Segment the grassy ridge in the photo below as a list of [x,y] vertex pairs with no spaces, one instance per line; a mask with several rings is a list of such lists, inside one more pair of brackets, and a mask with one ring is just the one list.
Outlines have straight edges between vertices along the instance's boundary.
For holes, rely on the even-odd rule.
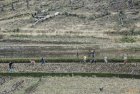
[[50,76],[56,76],[60,77],[67,76],[71,76],[69,77],[75,76],[90,77],[95,77],[93,76],[100,77],[112,77],[127,78],[133,78],[140,79],[140,75],[125,74],[120,74],[106,73],[49,73],[37,72],[33,72],[31,73],[0,73],[0,76],[12,76],[17,77],[21,76],[30,77],[35,77]]
[[[67,63],[73,62],[77,63],[75,62],[79,63],[83,61],[83,59],[81,58],[50,58],[45,60],[49,63],[55,63],[53,62],[58,63]],[[5,59],[0,59],[0,63],[7,63],[11,62],[16,63],[30,63],[30,59],[31,60],[33,59],[31,58],[3,58]],[[123,59],[108,59],[109,62],[112,63],[114,62],[115,63],[123,62]],[[140,62],[140,59],[128,59],[128,61],[129,63],[134,62]],[[40,62],[40,59],[38,58],[33,58],[34,61],[35,59],[36,63],[38,63]],[[98,59],[95,61],[100,62],[104,62],[104,60],[102,59]],[[88,63],[90,61],[90,57],[87,61]]]
[[[8,58],[6,59],[0,59],[0,63],[7,63],[11,62],[18,63],[30,63],[30,60],[32,60],[32,59],[36,61],[37,64],[38,62],[39,64],[40,60],[39,58],[28,58],[30,59],[25,58]],[[53,58],[55,59],[48,58],[50,59],[46,59],[45,61],[50,63],[57,62],[63,62],[61,63],[66,62],[64,63],[71,62],[79,62],[83,59],[80,59],[76,58],[78,59],[74,58]]]

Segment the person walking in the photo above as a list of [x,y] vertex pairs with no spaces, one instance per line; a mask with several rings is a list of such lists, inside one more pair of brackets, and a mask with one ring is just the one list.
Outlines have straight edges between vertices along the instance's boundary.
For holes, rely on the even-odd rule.
[[105,56],[104,59],[104,63],[108,63],[107,56]]
[[12,73],[14,72],[14,63],[10,62],[9,65],[9,72]]
[[91,53],[91,58],[90,62],[93,63],[93,62],[96,63],[95,54],[95,50],[92,50]]
[[128,61],[127,62],[128,57],[127,59],[127,54],[124,54],[123,61],[124,59],[124,63],[125,65]]
[[36,61],[35,63],[35,60],[32,60],[30,61],[31,65],[35,65]]
[[84,56],[83,58],[83,62],[86,63],[87,61],[87,56]]
[[46,63],[43,57],[41,59],[41,65],[44,65]]

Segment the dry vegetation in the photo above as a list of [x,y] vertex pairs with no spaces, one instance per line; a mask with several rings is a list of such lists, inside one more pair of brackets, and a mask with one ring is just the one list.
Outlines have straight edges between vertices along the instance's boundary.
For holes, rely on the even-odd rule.
[[[81,48],[85,47],[85,51],[87,52],[92,49],[99,50],[99,53],[103,53],[106,52],[106,55],[111,56],[113,52],[117,52],[122,49],[122,53],[119,56],[124,53],[130,54],[131,57],[138,57],[139,53],[139,49],[136,54],[131,50],[127,50],[127,48],[139,48],[139,33],[140,27],[139,23],[140,17],[139,8],[140,0],[135,0],[132,4],[131,0],[128,2],[124,0],[119,1],[103,0],[105,1],[97,0],[60,0],[56,1],[52,0],[28,0],[24,0],[26,1],[20,0],[15,1],[11,0],[0,0],[1,9],[3,6],[3,10],[0,11],[0,48],[5,50],[1,53],[0,57],[29,57],[27,56],[34,57],[42,56],[46,57],[46,55],[50,57],[58,57],[57,51],[57,47],[60,46],[61,48],[68,48],[69,45],[74,48],[78,47],[79,52],[81,56],[85,55],[81,49]],[[42,52],[43,48],[40,49],[40,46],[48,47],[50,46],[56,46],[55,50],[48,50]],[[7,47],[10,47],[12,51],[12,46],[17,46],[21,50],[15,50],[12,52],[7,53]],[[41,53],[28,52],[29,50],[27,46],[29,46],[39,50],[37,51]],[[71,50],[67,49],[62,56],[67,56]],[[49,15],[47,19],[42,17],[47,16],[45,15]],[[37,16],[33,17],[33,16],[36,11]],[[42,20],[35,24],[38,19]],[[59,12],[59,15],[53,15],[58,12]],[[107,52],[109,48],[112,52]],[[119,55],[115,54],[112,58]],[[75,54],[71,54],[70,56],[75,56]],[[101,56],[97,56],[102,58],[104,54]],[[47,54],[46,52],[50,53],[52,54]],[[60,54],[63,50],[62,51],[58,52]],[[120,10],[122,11],[120,15]],[[56,55],[50,55],[55,54],[56,51]],[[10,10],[14,8],[14,10]],[[12,5],[13,2],[13,7]]]
[[[34,46],[35,49],[40,49],[40,45],[45,47],[50,46],[61,46],[62,48],[70,46],[75,48],[78,47],[79,49],[84,46],[87,51],[95,48],[101,52],[107,52],[107,49],[111,49],[113,54],[113,48],[115,53],[120,50],[123,50],[122,54],[125,53],[131,53],[131,56],[134,57],[139,55],[139,51],[134,55],[132,50],[126,51],[127,47],[134,48],[139,48],[139,33],[140,28],[139,21],[140,20],[139,7],[140,1],[138,0],[128,2],[124,0],[119,1],[103,0],[105,1],[97,0],[85,0],[87,1],[81,0],[60,0],[56,1],[52,0],[28,0],[23,1],[21,0],[14,1],[12,0],[0,0],[0,5],[5,5],[0,13],[0,37],[1,49],[9,50],[5,47],[11,47],[11,48],[15,45],[22,50],[21,52],[25,51],[24,55],[17,50],[8,53],[4,51],[0,57],[9,57],[13,55],[16,57],[26,57],[26,55],[33,57],[38,57],[32,55],[36,53],[36,52],[32,54],[32,52],[28,53],[24,50],[29,48],[26,46]],[[52,57],[52,55],[48,55],[47,53],[40,52],[38,56],[42,56],[46,57],[47,56]],[[62,55],[64,56],[70,53],[69,49],[64,51],[67,53]],[[54,49],[51,54],[57,53],[57,47],[55,51]],[[109,51],[106,55],[112,56]],[[35,14],[35,18],[31,16],[33,16],[36,11],[37,17]],[[42,17],[47,16],[45,15],[49,15],[47,19]],[[59,15],[53,15],[58,12],[59,12]],[[83,53],[80,49],[78,53]],[[38,19],[41,19],[41,21],[37,22]],[[71,54],[71,56],[75,56],[75,54]],[[57,57],[57,54],[53,56]],[[115,56],[119,56],[116,53]],[[82,56],[86,54],[81,54]],[[51,50],[44,51],[50,53],[47,51]],[[14,10],[10,10],[14,8]],[[120,14],[120,10],[122,11]],[[20,55],[18,54],[16,53],[20,53]],[[27,55],[30,54],[31,53],[31,55]],[[13,2],[13,7],[12,5]]]
[[[124,79],[116,78],[107,78],[89,77],[44,77],[40,78],[24,77],[15,77],[17,78],[13,78],[9,81],[7,81],[2,85],[0,87],[0,94],[138,94],[140,93],[140,85],[139,87],[140,81],[136,79],[128,79],[122,78]],[[103,88],[102,92],[101,90],[100,92],[100,88]],[[9,92],[10,93],[8,93],[8,91],[12,90],[11,93]],[[1,93],[3,92],[7,92],[7,93]],[[12,88],[17,87],[14,89]],[[1,82],[1,77],[0,80]]]

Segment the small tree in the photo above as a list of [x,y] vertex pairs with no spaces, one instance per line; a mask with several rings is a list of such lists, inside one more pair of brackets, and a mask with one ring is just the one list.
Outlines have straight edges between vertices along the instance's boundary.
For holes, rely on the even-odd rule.
[[11,7],[13,11],[15,10],[14,6],[14,2],[11,2]]
[[3,10],[4,12],[4,5],[3,4],[0,6],[2,12]]
[[79,57],[79,49],[77,45],[77,50],[76,55],[78,59]]
[[69,0],[69,3],[72,4],[73,0]]
[[28,10],[30,8],[29,4],[29,0],[26,0],[27,8]]

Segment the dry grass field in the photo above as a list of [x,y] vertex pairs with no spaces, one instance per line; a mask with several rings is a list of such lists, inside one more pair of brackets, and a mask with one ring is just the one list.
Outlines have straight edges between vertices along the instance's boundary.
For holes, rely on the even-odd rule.
[[[1,52],[0,57],[2,58],[13,57],[11,58],[42,57],[40,56],[47,57],[60,57],[58,56],[65,57],[63,56],[71,57],[75,57],[75,53],[78,49],[80,56],[87,55],[88,51],[95,49],[97,50],[97,57],[102,58],[106,55],[111,58],[118,57],[116,58],[121,58],[122,55],[126,53],[133,58],[139,58],[139,49],[140,43],[139,45],[140,39],[139,35],[140,27],[140,22],[139,24],[140,18],[139,8],[140,0],[135,0],[133,3],[133,8],[129,8],[128,2],[124,0],[119,1],[103,0],[105,1],[97,0],[56,0],[58,1],[52,0],[30,0],[29,3],[30,8],[27,9],[25,1],[21,0],[17,0],[17,1],[14,5],[15,10],[11,10],[11,5],[4,6],[4,11],[0,11],[0,50]],[[38,23],[38,24],[34,25],[37,19],[31,16],[36,12],[38,12],[38,15],[42,16],[43,15],[53,15],[59,11],[60,15],[47,19]],[[13,0],[4,0],[0,1],[0,5],[4,4],[11,4],[12,1]],[[124,12],[123,18],[123,22],[118,19],[120,19],[119,12],[120,10]],[[54,49],[50,48],[54,47]],[[123,26],[121,24],[123,23]]]
[[[0,86],[0,94],[139,94],[140,92],[140,80],[134,79],[130,79],[122,78],[124,79],[116,78],[107,78],[89,77],[43,77],[39,78],[25,77],[16,77],[8,79],[9,78],[4,78],[7,79],[6,82],[1,85]],[[103,88],[102,92],[101,90],[100,92],[100,88]],[[10,93],[3,93],[4,91]],[[1,83],[1,79],[0,77],[0,81]]]

